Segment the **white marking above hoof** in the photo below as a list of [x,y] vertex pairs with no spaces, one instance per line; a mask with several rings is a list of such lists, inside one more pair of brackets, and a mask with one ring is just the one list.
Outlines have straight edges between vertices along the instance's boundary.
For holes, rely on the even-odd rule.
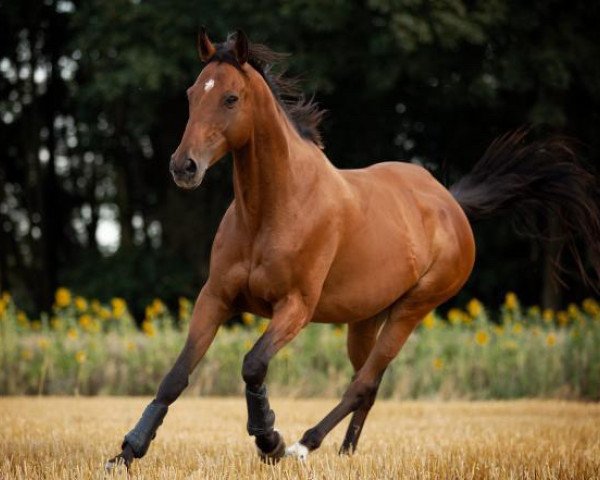
[[307,459],[309,451],[307,447],[303,445],[299,442],[295,442],[291,447],[286,448],[285,455],[287,457],[297,457],[300,461],[304,461]]

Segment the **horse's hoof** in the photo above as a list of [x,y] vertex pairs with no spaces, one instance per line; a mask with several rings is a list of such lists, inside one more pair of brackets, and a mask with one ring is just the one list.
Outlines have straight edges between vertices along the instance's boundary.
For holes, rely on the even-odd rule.
[[302,462],[306,461],[309,452],[308,448],[299,442],[295,442],[291,447],[286,448],[285,453],[285,457],[293,457],[297,458]]
[[350,446],[342,445],[338,453],[341,456],[352,456],[354,453],[354,448],[351,444]]
[[282,436],[279,432],[275,431],[276,435],[277,433],[278,441],[276,447],[271,451],[267,453],[263,451],[258,447],[257,448],[259,456],[262,461],[267,464],[273,465],[279,462],[280,459],[285,455],[286,449],[285,442]]
[[104,466],[105,472],[108,474],[116,473],[123,470],[128,473],[129,466],[125,459],[121,455],[117,455],[106,462]]

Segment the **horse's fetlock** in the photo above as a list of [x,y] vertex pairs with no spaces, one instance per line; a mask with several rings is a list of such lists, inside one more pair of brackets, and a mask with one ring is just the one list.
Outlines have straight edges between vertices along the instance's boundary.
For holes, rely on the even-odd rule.
[[317,427],[313,427],[305,432],[300,442],[303,445],[311,451],[319,448],[322,442],[324,434]]

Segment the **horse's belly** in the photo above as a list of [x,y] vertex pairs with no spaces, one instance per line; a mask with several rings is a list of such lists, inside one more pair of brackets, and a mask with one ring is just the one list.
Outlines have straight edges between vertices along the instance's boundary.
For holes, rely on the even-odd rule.
[[369,242],[361,242],[364,248],[358,246],[339,258],[333,265],[326,280],[313,318],[313,322],[332,323],[349,323],[372,317],[391,305],[417,282],[419,277],[409,248],[403,244],[400,232],[384,232],[382,236]]

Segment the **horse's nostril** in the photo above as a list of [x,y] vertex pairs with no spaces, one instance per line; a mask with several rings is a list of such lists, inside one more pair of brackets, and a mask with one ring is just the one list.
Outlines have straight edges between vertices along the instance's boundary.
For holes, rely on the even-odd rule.
[[187,159],[184,166],[185,173],[190,174],[195,174],[197,170],[197,166],[195,162],[191,159]]

